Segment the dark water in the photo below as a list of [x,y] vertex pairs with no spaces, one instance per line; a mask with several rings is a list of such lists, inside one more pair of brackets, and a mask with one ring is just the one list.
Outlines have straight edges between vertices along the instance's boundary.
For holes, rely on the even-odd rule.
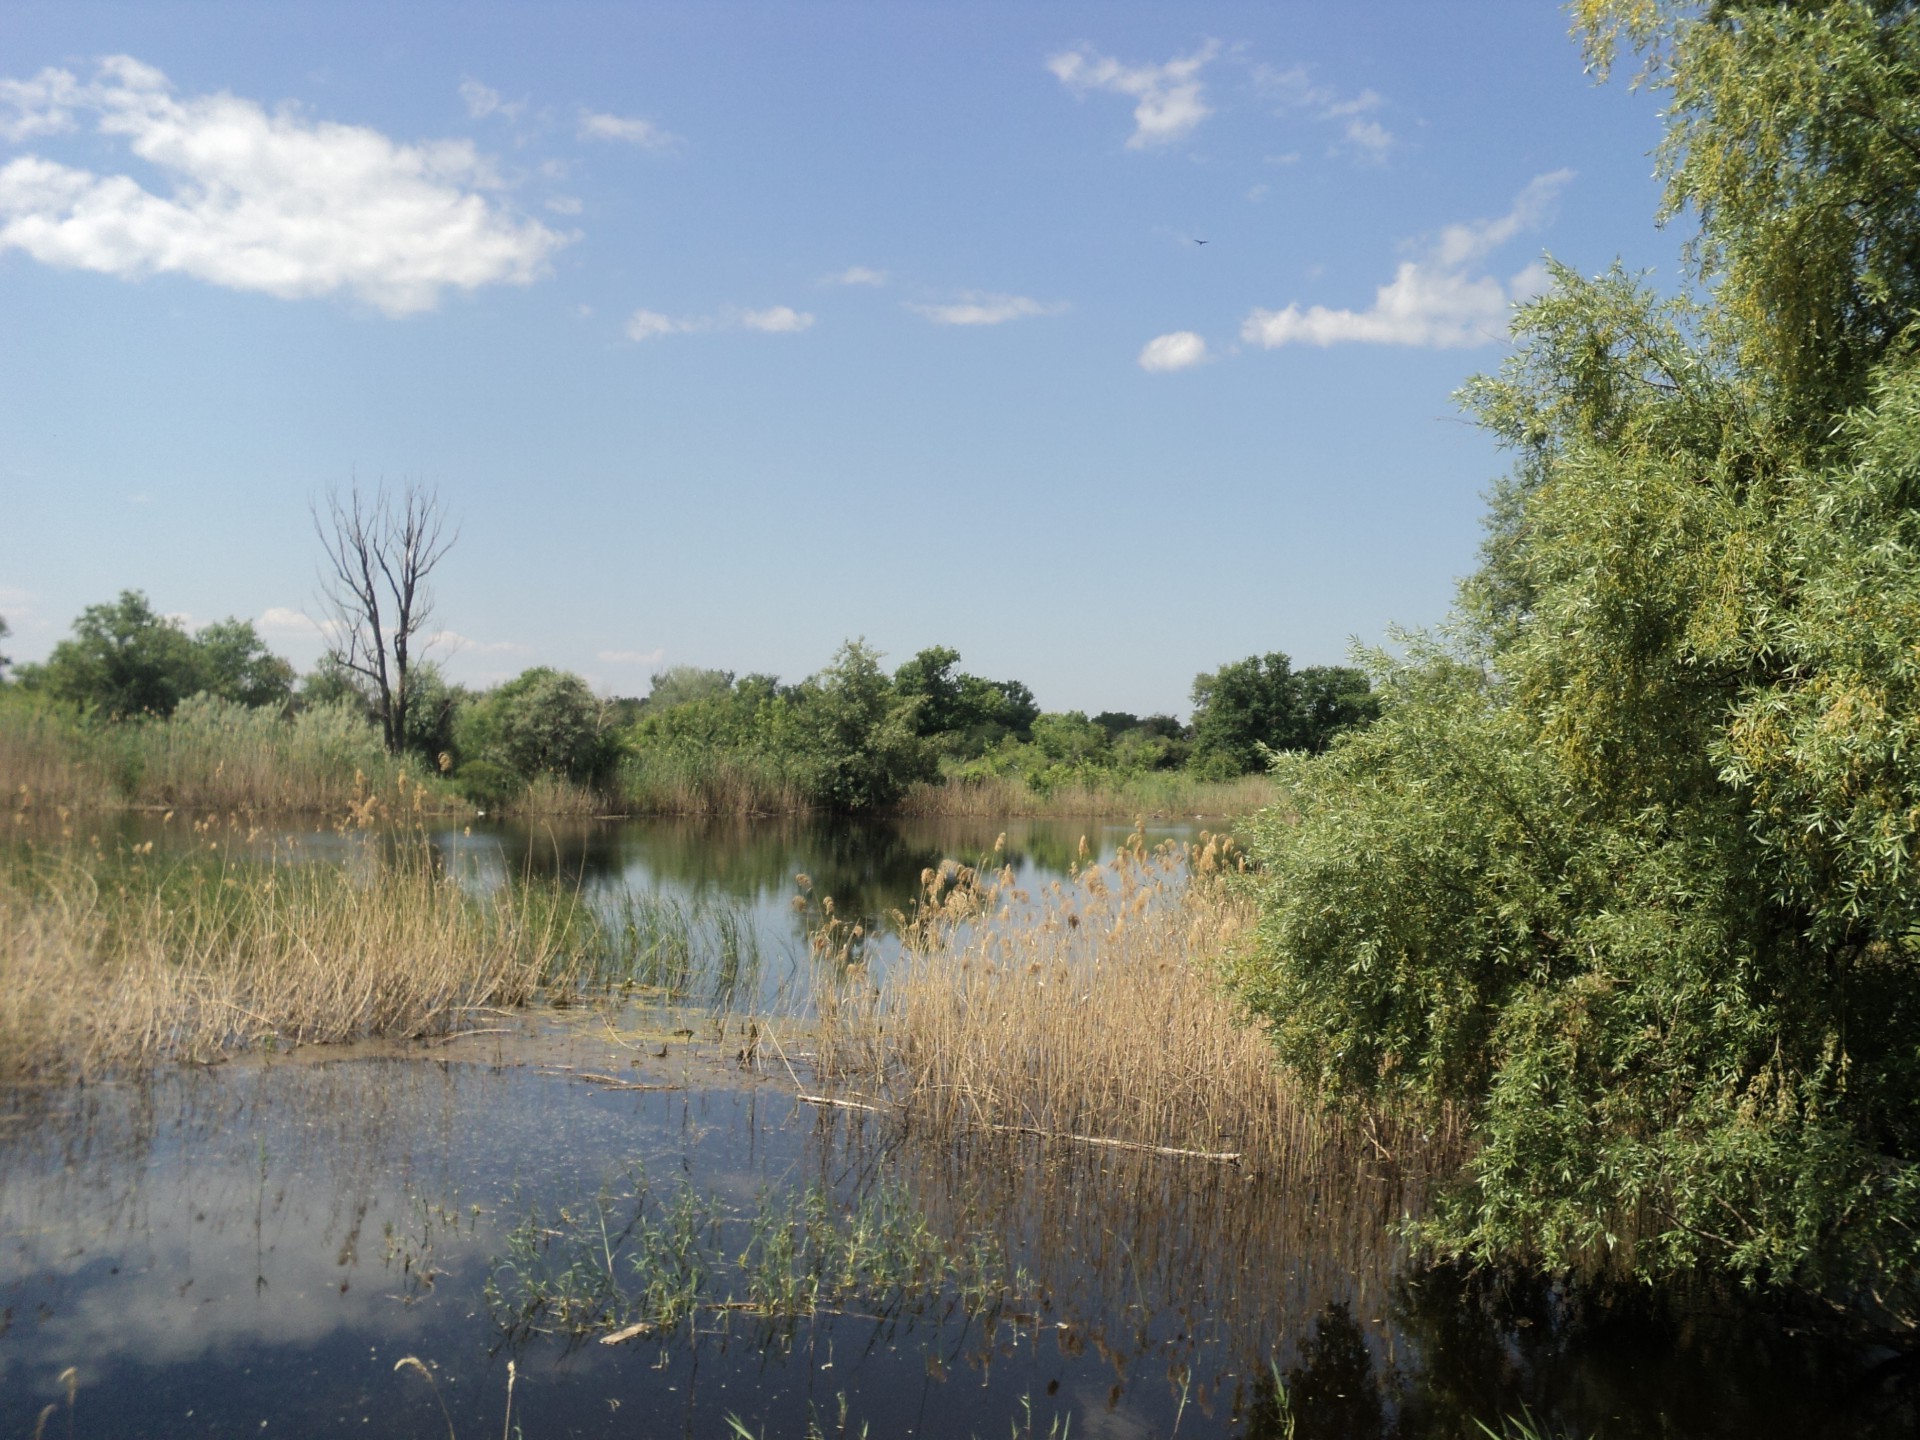
[[[1384,1160],[1346,1157],[1284,1177],[1018,1140],[964,1143],[798,1102],[783,1065],[741,1066],[738,1021],[580,1010],[434,1046],[323,1049],[164,1072],[147,1082],[0,1093],[0,1436],[435,1435],[482,1437],[507,1433],[550,1436],[752,1435],[1471,1437],[1527,1409],[1543,1435],[1786,1437],[1912,1435],[1920,1416],[1889,1353],[1839,1342],[1736,1293],[1577,1290],[1409,1268],[1397,1223],[1416,1196]],[[879,1191],[893,1196],[946,1248],[978,1254],[989,1285],[967,1300],[957,1279],[915,1295],[849,1294],[815,1317],[779,1322],[709,1303],[668,1331],[608,1347],[541,1316],[529,1327],[488,1291],[513,1293],[514,1239],[532,1236],[554,1268],[603,1248],[626,1285],[639,1286],[633,1237],[596,1227],[639,1187],[661,1207],[697,1196],[721,1260],[746,1248],[752,1217],[783,1197],[815,1192],[838,1214]],[[843,909],[878,916],[908,899],[926,865],[995,846],[1035,884],[1078,857],[1081,826],[815,828],[659,825],[582,833],[479,832],[438,838],[501,880],[543,867],[608,895],[633,886],[743,907],[791,966],[811,964],[792,877],[805,873]],[[1088,837],[1108,851],[1122,828]]]

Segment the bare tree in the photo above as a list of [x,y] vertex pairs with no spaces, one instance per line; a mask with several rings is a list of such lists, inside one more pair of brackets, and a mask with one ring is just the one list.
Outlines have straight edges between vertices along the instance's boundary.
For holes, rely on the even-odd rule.
[[327,555],[321,576],[321,595],[330,614],[328,659],[365,683],[389,752],[398,753],[405,744],[416,640],[432,616],[432,599],[425,582],[458,535],[446,531],[444,508],[436,491],[417,482],[407,482],[396,495],[380,487],[368,501],[355,483],[344,502],[336,491],[312,510],[315,528]]

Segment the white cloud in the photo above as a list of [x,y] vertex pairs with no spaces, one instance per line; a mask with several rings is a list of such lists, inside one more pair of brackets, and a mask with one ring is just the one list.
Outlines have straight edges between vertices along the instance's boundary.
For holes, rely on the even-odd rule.
[[664,657],[665,653],[664,647],[646,651],[620,650],[604,650],[597,652],[597,658],[603,662],[626,665],[650,666],[659,663]]
[[886,271],[860,265],[853,265],[839,273],[821,278],[821,284],[879,287],[888,285],[890,277]]
[[546,208],[555,213],[570,216],[576,216],[583,212],[583,204],[578,198],[569,196],[554,196],[544,202]]
[[1471,273],[1486,257],[1521,233],[1543,224],[1555,194],[1574,176],[1564,169],[1537,177],[1524,188],[1507,214],[1495,219],[1447,226],[1424,258],[1400,263],[1393,280],[1377,289],[1373,306],[1363,311],[1291,304],[1279,311],[1255,309],[1242,324],[1241,339],[1270,349],[1296,342],[1323,346],[1351,342],[1449,348],[1478,345],[1504,336],[1512,304],[1538,294],[1546,279],[1542,266],[1532,263],[1504,283],[1492,275]]
[[[178,99],[162,73],[124,55],[103,61],[93,83],[48,82],[45,74],[27,85],[65,94],[67,111],[94,113],[100,135],[123,138],[134,154],[170,177],[171,195],[154,195],[128,175],[100,175],[27,154],[0,168],[0,251],[17,248],[43,263],[135,279],[162,273],[186,275],[225,287],[296,299],[346,291],[394,316],[433,307],[444,288],[532,282],[566,238],[489,200],[481,192],[498,186],[489,164],[464,140],[405,145],[367,127],[310,121],[285,106],[271,114],[255,102],[224,93]],[[53,101],[13,125],[52,124]]]
[[1205,101],[1200,71],[1220,54],[1220,43],[1210,40],[1192,54],[1160,64],[1128,65],[1083,47],[1049,57],[1046,68],[1079,97],[1098,90],[1135,99],[1135,130],[1126,145],[1137,149],[1171,142],[1189,135],[1212,111]]
[[1058,314],[1068,309],[1066,302],[1043,302],[1020,296],[967,291],[957,302],[942,304],[909,304],[907,308],[937,324],[967,326],[990,326],[1017,319]]
[[676,137],[641,118],[582,111],[577,132],[580,139],[616,141],[653,149],[663,148],[672,144]]
[[0,139],[16,143],[36,135],[64,133],[74,128],[74,109],[83,103],[78,82],[70,72],[49,68],[32,78],[24,81],[0,78]]
[[703,333],[741,329],[778,334],[798,333],[812,327],[816,318],[813,314],[796,310],[789,306],[780,305],[758,310],[730,307],[710,316],[676,317],[645,309],[636,310],[629,318],[625,328],[626,337],[637,342],[671,334]]
[[1383,159],[1394,143],[1394,136],[1377,122],[1369,119],[1356,119],[1349,122],[1345,130],[1346,140],[1362,155],[1375,159]]
[[453,630],[441,629],[424,636],[418,650],[438,647],[447,651],[471,654],[523,654],[531,652],[532,647],[523,643],[509,641],[481,642]]
[[1262,90],[1278,99],[1284,111],[1307,111],[1321,121],[1340,122],[1344,143],[1358,158],[1374,162],[1383,161],[1397,141],[1392,132],[1377,119],[1367,118],[1386,104],[1383,95],[1369,87],[1351,95],[1342,95],[1337,89],[1314,81],[1306,66],[1296,65],[1282,71],[1261,65],[1255,72],[1255,80]]
[[457,88],[471,118],[482,119],[497,113],[507,120],[517,119],[526,108],[525,102],[505,102],[500,93],[478,81],[468,78]]
[[625,328],[628,339],[635,341],[641,341],[658,336],[705,328],[696,322],[678,320],[658,312],[638,309],[629,319]]
[[1144,346],[1138,357],[1139,367],[1151,373],[1163,373],[1186,369],[1201,363],[1207,358],[1207,346],[1203,337],[1193,331],[1179,331],[1157,337]]
[[256,629],[265,637],[317,637],[327,633],[327,626],[299,610],[288,607],[269,607],[255,620]]
[[809,313],[799,312],[788,306],[775,306],[763,310],[738,312],[737,323],[744,328],[769,333],[799,333],[814,324],[815,316]]

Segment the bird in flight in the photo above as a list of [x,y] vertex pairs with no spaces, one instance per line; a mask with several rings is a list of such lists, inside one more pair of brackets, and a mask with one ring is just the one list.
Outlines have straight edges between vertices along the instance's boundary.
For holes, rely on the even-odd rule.
[[1193,243],[1203,246],[1211,242],[1205,239],[1194,238]]

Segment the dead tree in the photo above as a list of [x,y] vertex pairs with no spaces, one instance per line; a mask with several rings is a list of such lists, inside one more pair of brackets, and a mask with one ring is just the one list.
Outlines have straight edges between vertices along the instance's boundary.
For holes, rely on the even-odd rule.
[[395,495],[380,487],[368,501],[355,484],[344,502],[337,492],[330,494],[324,508],[314,505],[312,519],[327,556],[321,572],[321,594],[329,614],[328,659],[364,685],[389,752],[398,754],[405,746],[413,669],[418,657],[416,642],[432,615],[432,599],[425,582],[458,535],[446,533],[444,509],[435,490],[410,481]]

